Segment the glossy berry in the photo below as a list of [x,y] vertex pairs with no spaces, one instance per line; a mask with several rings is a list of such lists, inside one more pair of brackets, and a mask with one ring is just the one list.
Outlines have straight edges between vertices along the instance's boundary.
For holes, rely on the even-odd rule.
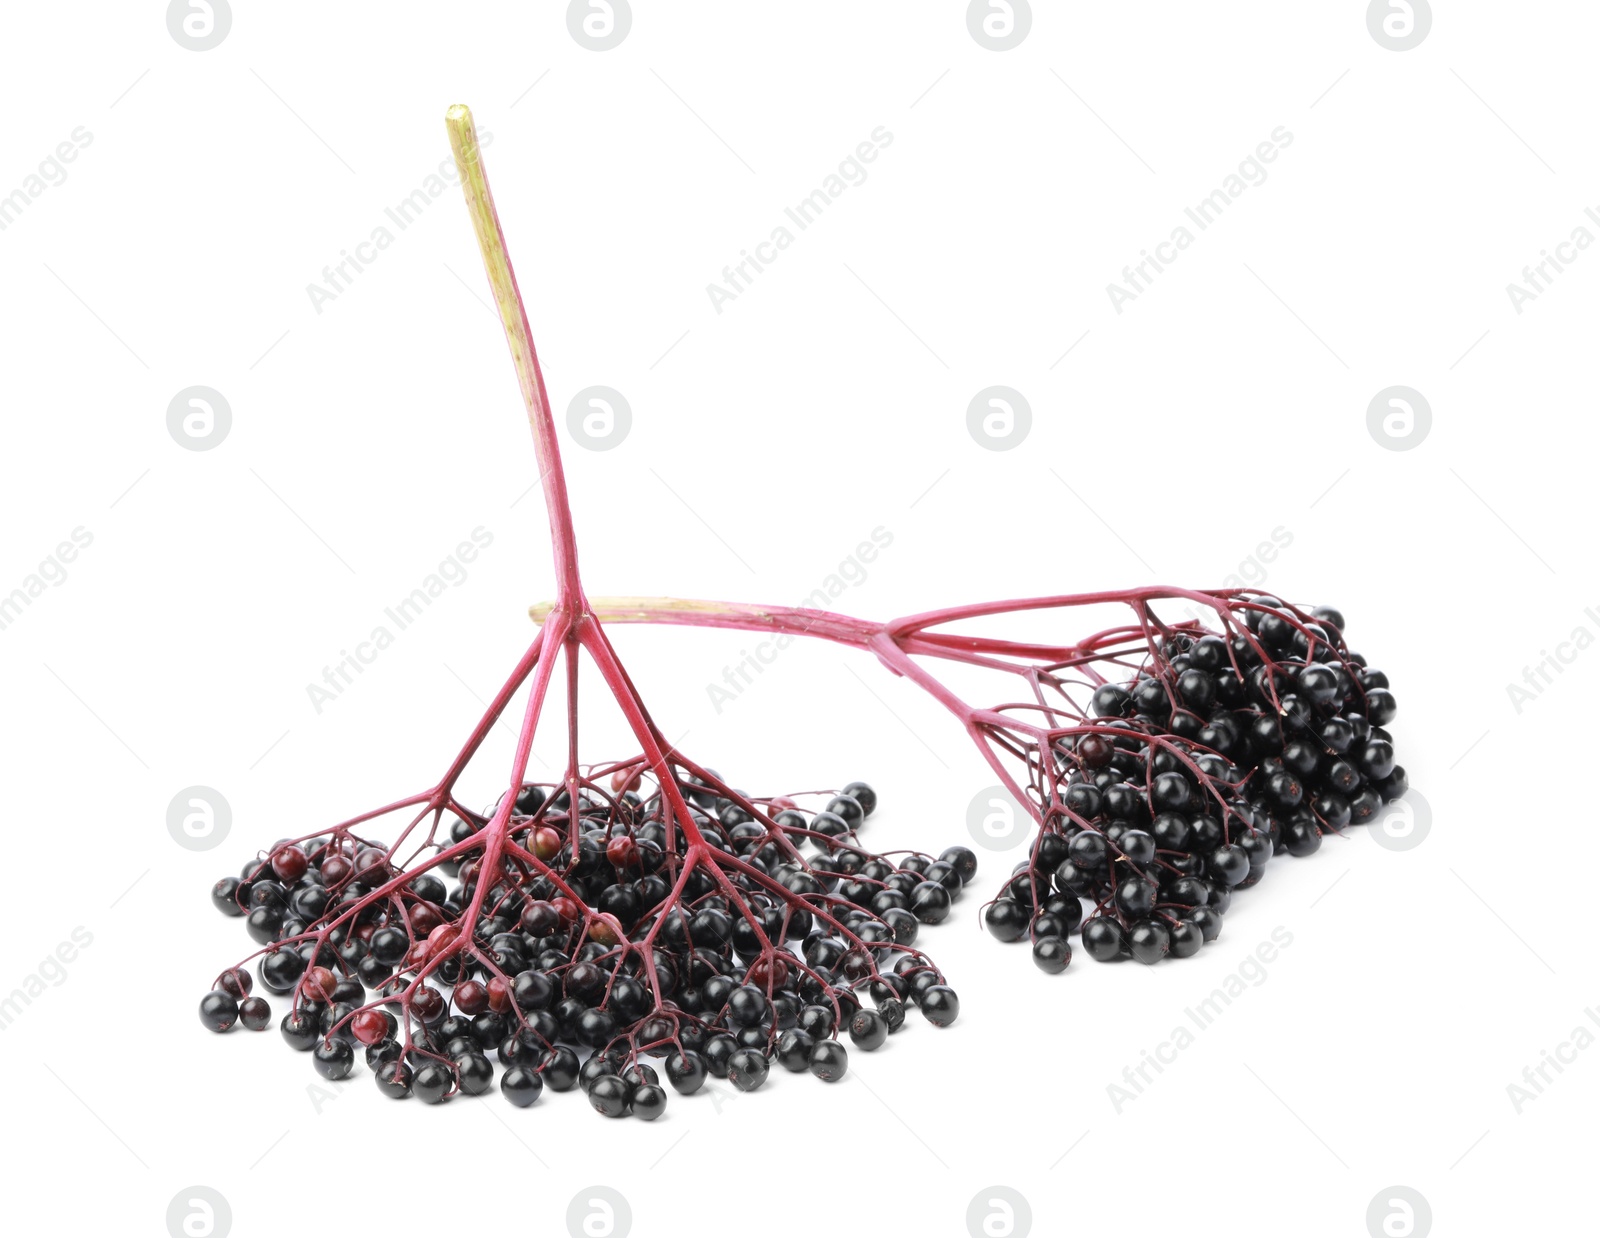
[[284,909],[274,905],[255,906],[246,917],[246,927],[250,937],[259,944],[269,944],[278,939],[285,919]]
[[1282,837],[1285,848],[1292,855],[1299,857],[1310,855],[1320,848],[1322,839],[1321,833],[1313,820],[1297,819],[1290,822],[1284,830]]
[[286,1014],[280,1024],[280,1031],[291,1047],[299,1051],[310,1051],[322,1039],[318,1016],[305,1008]]
[[878,801],[876,792],[870,785],[864,782],[857,781],[847,784],[842,790],[842,794],[854,798],[860,805],[864,815],[869,816],[875,811]]
[[705,1060],[694,1050],[672,1053],[666,1061],[665,1068],[668,1079],[674,1089],[681,1094],[689,1095],[699,1090],[705,1082],[708,1072]]
[[255,1031],[265,1030],[270,1024],[272,1015],[270,1004],[263,998],[258,996],[250,996],[241,1001],[238,1006],[239,1020],[248,1030]]
[[761,1022],[767,1011],[767,1001],[761,990],[752,985],[745,985],[733,991],[728,1000],[728,1015],[731,1022],[741,1027],[753,1027]]
[[1057,974],[1066,969],[1071,960],[1071,947],[1066,940],[1058,936],[1040,937],[1033,945],[1033,958],[1036,966],[1049,974]]
[[1126,945],[1125,935],[1120,925],[1109,917],[1099,916],[1088,921],[1083,925],[1081,937],[1084,950],[1093,959],[1100,962],[1113,961],[1120,957]]
[[562,1046],[550,1050],[541,1061],[541,1074],[546,1084],[552,1091],[561,1092],[570,1091],[578,1084],[581,1067],[576,1055],[570,1048]]
[[202,1000],[199,1007],[200,1019],[203,1025],[214,1032],[226,1032],[233,1027],[239,1016],[239,1007],[234,998],[225,992],[218,990],[208,993]]
[[769,1069],[767,1059],[758,1049],[744,1048],[732,1053],[728,1063],[728,1079],[739,1090],[745,1092],[753,1091],[761,1087],[768,1077]]
[[724,1033],[720,1033],[707,1039],[703,1047],[702,1052],[707,1068],[711,1074],[719,1078],[726,1078],[730,1059],[739,1046],[734,1038]]
[[278,949],[263,957],[259,970],[263,984],[273,993],[285,994],[291,991],[305,970],[305,961],[300,955],[289,949]]
[[1189,958],[1200,950],[1205,940],[1201,928],[1191,921],[1186,920],[1169,927],[1169,956],[1175,958]]
[[619,1118],[627,1113],[632,1088],[616,1074],[605,1073],[598,1076],[588,1090],[591,1107],[606,1117]]
[[320,1040],[313,1049],[313,1063],[317,1073],[330,1080],[339,1080],[348,1076],[353,1066],[354,1054],[350,1044],[341,1038],[333,1037]]
[[271,868],[278,879],[287,885],[291,885],[298,881],[306,872],[309,865],[305,853],[297,847],[292,845],[283,847],[274,852],[271,858]]
[[992,935],[1002,942],[1014,942],[1024,936],[1028,929],[1028,915],[1021,905],[1011,899],[1005,898],[991,903],[984,911],[985,924]]
[[1170,947],[1170,934],[1164,923],[1153,920],[1141,920],[1132,925],[1128,933],[1128,946],[1131,956],[1140,963],[1153,964],[1165,957]]
[[415,1070],[411,1085],[412,1094],[429,1104],[438,1104],[447,1099],[454,1084],[454,1078],[449,1068],[438,1062],[428,1061]]
[[211,891],[211,896],[214,906],[224,914],[233,917],[242,917],[246,915],[245,909],[240,905],[237,896],[241,882],[237,877],[226,877],[215,883]]
[[1186,920],[1201,931],[1204,942],[1214,941],[1220,934],[1223,921],[1221,915],[1209,907],[1200,907],[1186,914]]
[[963,885],[970,881],[977,872],[977,856],[971,849],[963,846],[954,846],[940,853],[939,860],[948,864],[954,869]]
[[848,1053],[842,1044],[830,1039],[818,1041],[813,1045],[809,1057],[808,1067],[812,1074],[825,1082],[836,1082],[846,1076],[848,1065]]
[[1157,899],[1157,888],[1154,881],[1141,877],[1125,879],[1117,888],[1115,896],[1116,907],[1125,915],[1134,918],[1146,916],[1153,910]]
[[470,1051],[454,1059],[459,1089],[464,1095],[473,1096],[483,1095],[492,1088],[494,1080],[494,1070],[492,1065],[483,1053],[476,1051]]
[[533,1068],[523,1065],[515,1065],[506,1070],[501,1077],[500,1088],[503,1095],[514,1105],[525,1108],[533,1104],[542,1093],[544,1081],[540,1074]]
[[950,892],[942,885],[934,881],[922,881],[912,889],[910,910],[921,923],[932,925],[941,923],[948,917],[952,904]]
[[633,1088],[630,1100],[630,1108],[634,1116],[646,1121],[653,1121],[665,1111],[667,1100],[667,1093],[660,1086],[653,1084],[643,1084]]
[[852,829],[858,828],[863,822],[866,816],[865,807],[856,797],[848,794],[841,794],[828,801],[825,811],[840,817]]
[[934,984],[924,989],[921,994],[920,1007],[925,1018],[937,1027],[947,1027],[954,1023],[959,1014],[960,1008],[959,998],[953,989],[943,984]]
[[886,1020],[876,1010],[860,1009],[853,1014],[847,1027],[852,1041],[857,1047],[867,1051],[871,1051],[881,1047],[887,1038],[889,1029]]
[[371,1046],[388,1037],[390,1033],[389,1019],[381,1011],[368,1009],[361,1012],[352,1019],[350,1026],[353,1038],[365,1046]]
[[1250,866],[1247,854],[1235,844],[1226,844],[1213,852],[1208,863],[1209,873],[1213,878],[1228,886],[1235,886],[1248,875]]
[[808,1068],[814,1041],[809,1034],[795,1027],[782,1033],[776,1043],[774,1056],[785,1069],[795,1073],[805,1072]]
[[403,1099],[411,1096],[413,1081],[412,1069],[403,1061],[395,1060],[379,1064],[374,1073],[374,1080],[380,1092],[393,1099]]

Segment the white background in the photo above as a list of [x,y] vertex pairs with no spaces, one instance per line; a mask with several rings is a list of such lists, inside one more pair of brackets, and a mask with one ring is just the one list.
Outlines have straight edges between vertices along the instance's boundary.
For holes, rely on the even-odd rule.
[[[1519,314],[1505,288],[1598,204],[1593,5],[1443,4],[1419,47],[1396,53],[1369,35],[1363,3],[1039,4],[1018,47],[992,52],[969,35],[962,0],[636,5],[629,37],[600,53],[569,36],[562,4],[244,4],[213,51],[184,49],[149,1],[9,7],[0,46],[0,194],[12,192],[80,125],[93,142],[0,233],[0,350],[6,381],[0,594],[17,587],[80,525],[94,541],[0,636],[11,835],[0,992],[20,985],[80,925],[94,940],[4,1032],[15,1229],[162,1234],[173,1195],[198,1183],[228,1199],[238,1236],[385,1216],[420,1231],[493,1219],[563,1233],[569,1199],[592,1182],[622,1191],[644,1236],[704,1225],[796,1234],[868,1214],[930,1234],[966,1234],[968,1202],[992,1184],[1023,1193],[1037,1234],[1178,1226],[1188,1233],[1363,1235],[1370,1200],[1396,1183],[1422,1193],[1441,1235],[1554,1229],[1585,1179],[1600,1051],[1585,1051],[1518,1114],[1506,1087],[1569,1039],[1593,1003],[1589,771],[1597,655],[1585,652],[1520,713],[1506,690],[1600,605],[1592,558],[1594,256],[1585,254]],[[306,289],[448,157],[442,114],[461,100],[493,136],[486,157],[557,410],[595,383],[627,396],[632,434],[604,454],[563,439],[589,591],[798,602],[881,524],[895,540],[837,608],[879,618],[950,603],[1154,582],[1218,586],[1281,527],[1293,541],[1264,571],[1282,596],[1343,608],[1354,645],[1391,674],[1401,705],[1396,742],[1433,819],[1421,846],[1390,852],[1357,829],[1304,862],[1281,857],[1197,960],[1149,969],[1078,962],[1053,979],[979,930],[977,906],[1021,854],[989,855],[957,917],[923,936],[965,1003],[954,1029],[915,1024],[835,1088],[778,1071],[761,1094],[672,1100],[661,1122],[602,1122],[573,1094],[519,1112],[495,1098],[432,1109],[382,1100],[363,1071],[332,1100],[277,1034],[208,1036],[193,1013],[210,977],[250,943],[208,906],[207,887],[259,847],[431,784],[534,632],[523,609],[552,588],[531,448],[466,215],[452,187],[319,314]],[[950,718],[852,652],[796,646],[719,714],[705,690],[749,645],[740,635],[642,628],[613,636],[668,735],[759,794],[871,779],[884,803],[869,835],[887,848],[967,842],[966,804],[991,779]],[[894,139],[858,183],[720,315],[705,289],[881,125]],[[1281,125],[1294,137],[1258,183],[1120,315],[1105,289]],[[494,542],[448,593],[319,714],[306,689],[481,524]],[[1120,1114],[1106,1090],[1279,925],[1294,939],[1249,991]],[[990,452],[967,434],[967,402],[994,383],[1025,394],[1034,420],[1020,448]],[[184,850],[166,830],[168,801],[196,783],[226,796],[232,832],[214,852]],[[197,383],[226,396],[233,426],[215,450],[185,451],[166,430],[168,401]],[[1425,394],[1433,428],[1413,451],[1388,451],[1367,432],[1368,401],[1395,383]],[[594,705],[584,758],[623,756],[619,724]],[[469,797],[491,799],[511,738],[500,729]]]

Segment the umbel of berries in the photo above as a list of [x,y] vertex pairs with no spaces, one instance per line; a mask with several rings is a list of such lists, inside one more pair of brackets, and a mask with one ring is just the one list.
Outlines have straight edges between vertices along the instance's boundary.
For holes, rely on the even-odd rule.
[[[457,106],[446,117],[453,150],[531,423],[550,526],[557,593],[538,634],[444,773],[427,788],[330,828],[280,839],[212,888],[215,906],[243,922],[257,949],[218,975],[198,1007],[203,1026],[216,1032],[277,1025],[284,1040],[330,1081],[365,1068],[383,1096],[437,1102],[496,1091],[519,1108],[537,1104],[544,1091],[582,1090],[600,1115],[654,1120],[672,1092],[694,1094],[712,1076],[754,1091],[778,1068],[832,1083],[846,1074],[850,1049],[876,1050],[916,1012],[939,1028],[956,1019],[960,1004],[941,971],[917,944],[922,927],[943,921],[976,869],[972,851],[875,853],[860,841],[878,796],[860,781],[825,796],[753,797],[669,745],[637,693],[583,589],[553,419],[488,187],[470,113]],[[579,764],[579,658],[593,662],[640,750],[617,761]],[[466,807],[460,785],[491,730],[522,688],[528,695],[503,791],[481,812]],[[556,676],[562,677],[565,768],[547,782],[527,779],[531,750]],[[383,842],[372,828],[386,819],[393,827]]]
[[[1407,787],[1387,727],[1396,712],[1387,677],[1344,646],[1342,614],[1326,606],[1304,613],[1264,594],[1232,600],[1226,612],[1238,623],[1219,633],[1195,624],[1144,633],[1148,651],[1131,677],[1096,685],[1082,719],[1054,731],[1051,749],[1033,764],[1029,789],[1043,825],[1031,853],[984,912],[991,931],[1003,940],[1031,938],[1035,960],[1046,971],[1060,970],[1070,956],[1064,939],[1078,929],[1083,951],[1100,962],[1130,957],[1144,963],[1191,956],[1217,937],[1234,893],[1258,883],[1274,855],[1307,856],[1320,848],[1324,835],[1369,822]],[[1103,661],[1129,665],[1126,654],[1106,652]]]
[[[808,609],[672,599],[600,599],[595,608],[609,620],[733,628],[822,638],[870,653],[877,663],[928,692],[956,717],[1006,788],[1029,810],[1038,828],[1028,854],[983,908],[987,928],[1003,942],[1028,941],[1040,970],[1063,972],[1077,947],[1096,960],[1186,958],[1217,938],[1235,893],[1258,883],[1275,854],[1310,855],[1328,835],[1367,823],[1408,788],[1388,727],[1397,709],[1387,676],[1347,646],[1344,615],[1328,607],[1306,609],[1252,591],[1146,588],[963,605],[882,623]],[[1069,613],[1099,613],[1102,629],[1073,643],[1032,643],[974,633],[973,624],[994,616]],[[1012,682],[1005,704],[984,707],[964,700],[933,668],[949,661]]]

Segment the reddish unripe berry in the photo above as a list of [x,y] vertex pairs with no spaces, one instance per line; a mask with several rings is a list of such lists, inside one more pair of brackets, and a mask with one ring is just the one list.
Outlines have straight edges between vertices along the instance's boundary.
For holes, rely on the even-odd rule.
[[271,859],[271,867],[278,879],[286,884],[294,884],[305,874],[309,865],[305,853],[295,846],[285,846],[274,852]]
[[589,924],[588,937],[594,942],[608,946],[617,944],[619,939],[617,934],[611,925],[600,919],[596,919]]
[[510,985],[505,978],[497,976],[490,979],[487,984],[488,1001],[490,1009],[497,1013],[504,1014],[510,1011],[513,1001]]
[[611,838],[606,847],[607,860],[617,869],[631,868],[637,864],[639,859],[639,849],[635,841],[630,837],[624,835]]
[[402,961],[402,969],[407,970],[416,970],[425,965],[431,956],[432,946],[425,940],[413,943],[408,949]]
[[321,868],[324,884],[331,888],[341,883],[350,877],[354,870],[350,860],[342,855],[331,854],[322,861]]
[[760,959],[752,965],[748,975],[748,983],[762,987],[781,987],[786,983],[789,973],[789,967],[782,959],[775,956]]
[[483,1012],[488,1006],[488,993],[484,986],[476,981],[466,981],[456,986],[454,993],[454,1003],[458,1011],[469,1016],[474,1016]]
[[303,982],[303,991],[311,998],[321,1001],[330,1001],[338,981],[330,969],[318,966],[307,969]]
[[1110,738],[1097,734],[1088,734],[1079,737],[1075,750],[1080,761],[1086,768],[1099,768],[1105,766],[1111,759],[1114,753],[1114,748]]
[[250,994],[253,986],[253,979],[250,973],[242,968],[233,968],[221,974],[214,983],[214,988],[225,992],[237,1000],[241,1000]]
[[563,921],[570,923],[578,919],[580,912],[578,905],[572,900],[563,896],[559,896],[550,902]]
[[435,957],[449,949],[457,940],[459,932],[454,924],[442,924],[430,931],[426,940],[429,950],[429,957]]
[[458,876],[459,881],[463,888],[469,888],[475,884],[482,864],[479,860],[471,860],[461,866]]
[[353,1017],[351,1024],[352,1035],[364,1045],[373,1045],[384,1039],[388,1032],[388,1021],[379,1010],[364,1010]]
[[425,938],[444,922],[443,916],[430,905],[424,904],[414,909],[411,914],[411,928],[413,936]]
[[357,854],[354,864],[356,874],[359,880],[368,885],[379,884],[389,876],[389,866],[385,852],[377,848],[367,848]]
[[636,766],[619,769],[612,774],[611,785],[613,791],[620,794],[637,789],[641,781],[642,767]]
[[534,832],[531,849],[537,858],[547,863],[559,853],[564,841],[560,832],[553,827],[543,826]]

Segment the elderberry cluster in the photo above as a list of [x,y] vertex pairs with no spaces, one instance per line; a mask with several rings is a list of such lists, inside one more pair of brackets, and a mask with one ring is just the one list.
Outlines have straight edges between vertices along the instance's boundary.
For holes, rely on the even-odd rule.
[[1044,825],[1030,853],[985,911],[987,927],[1003,942],[1031,938],[1035,962],[1044,972],[1061,972],[1071,960],[1070,934],[1081,932],[1081,949],[1098,962],[1132,958],[1147,964],[1192,956],[1219,934],[1234,893],[1258,883],[1275,854],[1313,854],[1325,834],[1373,820],[1385,803],[1404,795],[1408,782],[1386,727],[1397,711],[1387,676],[1344,647],[1344,616],[1328,607],[1302,612],[1260,594],[1237,603],[1235,633],[1226,636],[1189,623],[1157,637],[1134,679],[1096,686],[1083,724],[1052,733],[1052,751],[1032,767]]
[[[913,944],[922,925],[943,922],[977,864],[969,849],[878,856],[859,847],[858,830],[877,805],[872,787],[854,782],[813,812],[787,799],[757,802],[723,786],[712,771],[678,780],[710,858],[688,861],[689,846],[664,796],[634,772],[617,795],[586,779],[570,786],[525,783],[509,812],[509,841],[467,930],[488,847],[473,846],[503,805],[457,818],[438,853],[409,878],[387,849],[343,832],[295,843],[282,842],[212,888],[213,902],[262,944],[257,971],[263,988],[290,999],[280,1032],[327,1079],[347,1077],[361,1049],[382,1093],[434,1102],[494,1087],[518,1107],[532,1104],[544,1090],[584,1089],[598,1113],[655,1119],[668,1099],[649,1057],[658,1057],[673,1089],[690,1095],[714,1075],[747,1092],[764,1084],[773,1060],[789,1071],[838,1081],[848,1069],[842,1033],[859,1049],[874,1050],[903,1025],[912,1006],[938,1027],[954,1021],[960,1004],[939,970]],[[272,1011],[243,966],[224,971],[200,1005],[201,1020],[213,1031],[268,1027]]]

